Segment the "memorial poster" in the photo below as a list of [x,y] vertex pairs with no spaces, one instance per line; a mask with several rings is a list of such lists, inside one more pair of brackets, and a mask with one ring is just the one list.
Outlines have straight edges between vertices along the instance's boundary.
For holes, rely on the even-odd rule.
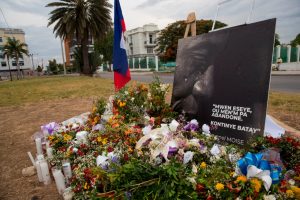
[[264,21],[233,27],[179,40],[173,89],[172,100],[171,104],[174,110],[179,112],[183,112],[191,119],[195,118],[202,124],[208,124],[211,128],[211,133],[218,135],[220,139],[224,141],[241,145],[245,145],[250,138],[259,135],[263,135],[265,121],[269,87],[276,18]]

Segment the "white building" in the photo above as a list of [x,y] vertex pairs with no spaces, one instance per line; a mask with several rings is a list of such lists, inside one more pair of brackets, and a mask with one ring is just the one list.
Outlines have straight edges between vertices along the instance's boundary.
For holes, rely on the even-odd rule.
[[[4,28],[0,28],[0,73],[1,71],[4,72],[9,70],[9,68],[7,58],[3,56],[3,48],[7,41],[7,38],[15,38],[16,40],[20,40],[21,43],[26,43],[25,40],[25,32],[21,29]],[[32,68],[32,64],[29,57],[25,55],[23,55],[23,60],[21,57],[19,60],[20,69],[23,70],[29,69]],[[17,64],[15,60],[14,59],[10,59],[9,61],[10,67],[12,71],[16,71],[17,69]]]
[[126,42],[125,42],[128,58],[133,58],[150,57],[154,57],[155,53],[154,49],[156,45],[156,40],[158,36],[159,31],[158,26],[152,23],[142,26],[144,27],[140,27],[130,30],[126,31],[125,34]]

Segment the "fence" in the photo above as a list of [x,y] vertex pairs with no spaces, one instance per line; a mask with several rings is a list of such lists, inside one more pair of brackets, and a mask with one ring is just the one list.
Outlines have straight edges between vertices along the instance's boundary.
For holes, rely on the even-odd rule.
[[273,55],[272,63],[276,63],[278,58],[281,58],[283,63],[299,62],[300,52],[300,45],[299,45],[296,47],[291,47],[291,45],[284,46],[278,45],[274,48]]

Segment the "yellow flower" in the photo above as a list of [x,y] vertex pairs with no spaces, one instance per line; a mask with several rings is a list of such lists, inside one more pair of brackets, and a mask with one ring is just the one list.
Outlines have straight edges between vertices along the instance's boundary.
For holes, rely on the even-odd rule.
[[97,107],[95,105],[92,110],[93,114],[94,113],[97,111]]
[[88,190],[90,186],[89,186],[87,182],[86,182],[84,186],[84,189],[87,190]]
[[54,135],[53,137],[52,135],[48,137],[49,141],[53,141],[54,139]]
[[100,141],[103,145],[107,144],[107,138],[97,137],[97,140],[100,144]]
[[247,182],[247,177],[245,176],[238,176],[236,180],[236,182],[243,182],[243,183]]
[[295,186],[292,186],[291,189],[293,192],[296,198],[296,199],[300,199],[300,188]]
[[252,180],[251,178],[251,182],[250,180],[253,189],[257,192],[259,192],[261,188],[261,183],[257,178],[253,178]]
[[220,191],[224,189],[224,184],[220,183],[217,183],[215,187],[215,190],[216,188],[219,192]]
[[292,198],[294,197],[294,192],[291,190],[287,190],[286,193],[287,197]]
[[200,164],[200,168],[205,169],[206,167],[207,166],[205,162],[203,162]]
[[124,107],[126,104],[126,102],[120,102],[119,105],[120,107]]
[[64,134],[63,138],[64,136],[64,139],[65,142],[72,140],[72,136],[68,135],[69,134]]
[[230,172],[230,176],[233,177],[235,174],[235,172]]

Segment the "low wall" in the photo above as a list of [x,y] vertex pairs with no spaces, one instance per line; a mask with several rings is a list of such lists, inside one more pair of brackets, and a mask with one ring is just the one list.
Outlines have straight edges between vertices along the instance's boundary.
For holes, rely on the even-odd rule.
[[279,70],[282,71],[296,71],[294,70],[300,71],[300,62],[293,62],[291,63],[284,63],[280,64]]

